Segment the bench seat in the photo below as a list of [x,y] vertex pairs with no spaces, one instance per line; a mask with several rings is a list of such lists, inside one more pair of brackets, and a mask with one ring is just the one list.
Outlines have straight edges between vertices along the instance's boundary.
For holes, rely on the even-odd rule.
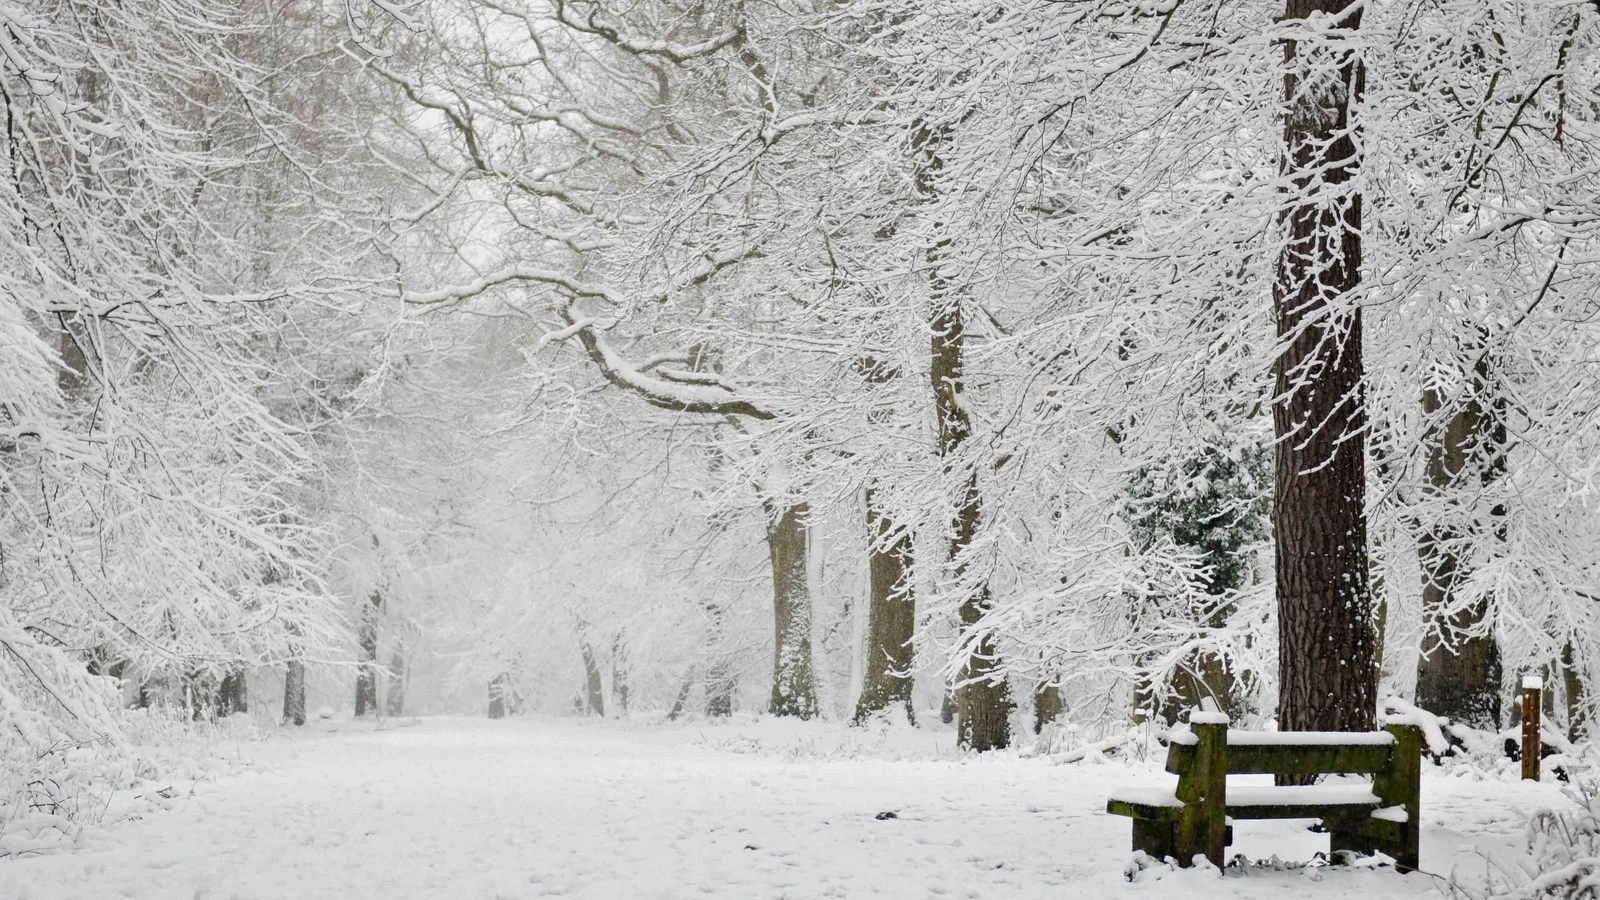
[[[1228,816],[1243,819],[1284,819],[1313,818],[1322,819],[1374,814],[1383,805],[1369,785],[1340,785],[1228,788],[1225,794],[1225,809]],[[1107,811],[1114,814],[1153,820],[1177,820],[1182,814],[1185,805],[1172,790],[1161,788],[1119,788],[1108,800]]]

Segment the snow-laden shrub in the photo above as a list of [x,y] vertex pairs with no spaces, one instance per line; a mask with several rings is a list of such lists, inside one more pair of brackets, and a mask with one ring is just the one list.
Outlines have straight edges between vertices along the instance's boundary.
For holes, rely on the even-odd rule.
[[1492,860],[1488,878],[1480,885],[1463,884],[1458,880],[1451,884],[1451,897],[1476,900],[1600,900],[1600,779],[1587,775],[1566,792],[1578,805],[1572,810],[1541,810],[1531,817],[1526,828],[1525,847],[1521,856],[1507,861]]

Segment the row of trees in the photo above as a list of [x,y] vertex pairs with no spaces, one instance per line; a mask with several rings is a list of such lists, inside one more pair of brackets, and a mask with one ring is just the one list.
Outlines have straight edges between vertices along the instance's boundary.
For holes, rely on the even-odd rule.
[[[1494,2],[1367,9],[1342,4],[1046,2],[1000,5],[615,5],[567,1],[436,5],[413,42],[372,67],[403,99],[392,122],[429,153],[434,221],[475,223],[459,254],[471,277],[408,271],[407,303],[511,317],[531,332],[526,352],[549,430],[603,442],[650,427],[698,453],[711,515],[764,523],[772,593],[771,712],[809,716],[819,708],[812,681],[819,529],[836,545],[847,527],[869,536],[866,558],[849,561],[870,595],[858,714],[906,703],[913,644],[954,682],[962,742],[979,749],[1006,744],[1012,684],[1082,705],[1116,684],[1147,709],[1201,696],[1274,707],[1283,728],[1368,728],[1381,688],[1409,690],[1418,649],[1422,703],[1479,725],[1496,719],[1502,661],[1572,672],[1572,700],[1592,669],[1593,423],[1591,241],[1592,11],[1581,6]],[[668,510],[659,527],[680,527],[688,511]]]
[[0,661],[8,760],[118,730],[110,673],[142,692],[238,706],[243,671],[285,671],[287,717],[303,719],[307,664],[358,663],[357,707],[374,706],[376,669],[433,673],[432,701],[515,708],[727,713],[741,704],[801,717],[944,709],[969,748],[1007,746],[1021,708],[1100,724],[1175,712],[1204,698],[1296,728],[1366,728],[1385,690],[1478,726],[1497,722],[1503,672],[1542,666],[1560,674],[1573,725],[1587,711],[1596,657],[1595,123],[1594,10],[1581,4],[1491,0],[1385,6],[1208,0],[837,5],[516,0],[320,5],[278,0],[163,0],[129,9],[86,2],[6,6],[0,94],[8,112],[0,334],[17,361],[0,372]]

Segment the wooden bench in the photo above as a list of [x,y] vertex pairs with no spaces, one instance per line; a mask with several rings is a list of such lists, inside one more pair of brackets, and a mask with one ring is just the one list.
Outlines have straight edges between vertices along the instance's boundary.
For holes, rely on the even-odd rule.
[[[1220,868],[1224,863],[1224,848],[1233,840],[1230,820],[1320,818],[1330,833],[1330,851],[1382,852],[1392,857],[1399,871],[1412,871],[1418,864],[1422,730],[1414,725],[1392,722],[1383,731],[1362,733],[1316,732],[1254,732],[1229,730],[1225,714],[1195,711],[1190,717],[1190,730],[1175,732],[1170,739],[1166,771],[1178,775],[1176,790],[1125,788],[1114,792],[1107,804],[1108,813],[1132,817],[1132,847],[1158,858],[1173,857],[1180,866],[1190,866],[1200,854]],[[1324,774],[1371,775],[1371,781],[1297,786],[1228,787],[1227,774],[1267,774],[1297,776]]]

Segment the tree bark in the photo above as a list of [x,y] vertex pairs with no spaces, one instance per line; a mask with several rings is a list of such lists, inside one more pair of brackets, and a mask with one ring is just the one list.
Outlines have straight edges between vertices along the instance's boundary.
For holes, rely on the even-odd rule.
[[1064,703],[1059,686],[1052,684],[1039,685],[1035,693],[1034,734],[1040,734],[1046,726],[1056,723],[1064,711]]
[[388,687],[385,708],[386,716],[397,717],[403,715],[406,701],[407,659],[403,642],[396,641],[396,646],[392,649],[388,671]]
[[1285,43],[1283,167],[1291,186],[1281,218],[1287,240],[1278,258],[1273,294],[1281,352],[1275,363],[1274,421],[1276,440],[1275,502],[1273,516],[1279,622],[1279,727],[1284,730],[1370,730],[1374,725],[1377,686],[1365,512],[1365,423],[1361,311],[1350,295],[1360,286],[1362,198],[1353,182],[1359,168],[1356,110],[1363,88],[1362,66],[1347,40],[1359,30],[1362,8],[1339,0],[1287,0],[1285,19],[1298,20],[1320,14],[1328,17],[1322,36]]
[[769,711],[774,715],[810,719],[816,715],[818,707],[814,689],[812,651],[812,604],[808,582],[809,504],[802,502],[782,508],[768,526],[768,541],[774,590],[775,651],[772,690]]
[[[956,694],[958,744],[979,751],[1009,746],[1009,716],[1013,704],[1004,677],[997,674],[999,660],[992,635],[984,634],[970,644],[957,681]],[[939,450],[949,472],[954,472],[955,459],[971,434],[970,418],[961,403],[963,380],[964,321],[959,298],[949,297],[936,307],[932,325],[932,380],[940,434]],[[965,556],[978,531],[981,501],[976,470],[967,464],[961,480],[960,494],[947,555],[956,581],[966,592],[958,608],[962,636],[970,635],[992,605],[987,583],[966,587],[966,576],[970,562]]]
[[[1502,670],[1500,654],[1492,629],[1492,609],[1486,597],[1464,604],[1454,596],[1466,573],[1457,552],[1464,535],[1453,523],[1431,525],[1419,538],[1418,549],[1423,578],[1422,599],[1425,630],[1418,661],[1416,703],[1424,709],[1481,730],[1498,731],[1502,717],[1500,686]],[[1488,388],[1485,362],[1474,373],[1471,394],[1446,421],[1441,431],[1429,437],[1424,497],[1446,497],[1465,488],[1463,477],[1477,464],[1480,476],[1473,487],[1492,484],[1503,472],[1504,426],[1496,427],[1494,415],[1487,415],[1479,399]],[[1432,416],[1445,407],[1446,399],[1437,386],[1428,386],[1423,395],[1423,413]]]
[[854,716],[856,725],[889,708],[902,707],[910,721],[915,721],[912,699],[913,640],[915,628],[915,604],[907,576],[913,550],[910,534],[898,530],[875,501],[875,491],[870,486],[866,492],[866,520],[869,539],[869,599],[867,644],[863,684]]
[[227,671],[218,684],[215,699],[215,715],[220,718],[237,713],[248,712],[248,693],[245,669],[241,666],[236,666]]
[[676,721],[682,716],[695,680],[696,672],[693,666],[686,672],[667,716],[667,721]]
[[1584,674],[1577,665],[1573,644],[1569,641],[1564,645],[1560,658],[1560,667],[1566,717],[1566,732],[1569,741],[1578,742],[1585,740],[1589,734],[1587,711],[1584,695]]
[[360,717],[377,713],[377,681],[378,623],[383,601],[381,593],[375,590],[369,596],[367,603],[362,607],[358,633],[358,642],[361,654],[355,689],[355,716]]
[[709,661],[704,672],[704,691],[705,713],[708,718],[725,718],[732,715],[737,684],[727,656],[724,622],[725,613],[722,607],[714,602],[702,600],[702,607],[705,611],[707,624],[706,657]]
[[289,660],[286,668],[283,710],[283,720],[285,724],[304,726],[306,719],[306,692],[305,679],[306,673],[304,661],[298,660]]
[[586,712],[592,715],[603,717],[605,713],[604,692],[601,672],[588,641],[580,637],[579,643],[585,672],[585,698]]
[[[967,639],[992,605],[988,583],[969,585],[967,552],[977,533],[982,505],[976,467],[958,457],[971,435],[971,419],[963,404],[964,382],[965,321],[961,293],[950,285],[942,269],[949,246],[948,239],[939,240],[930,248],[931,348],[930,377],[939,434],[939,452],[946,475],[959,476],[958,500],[946,557],[957,583],[965,593],[958,608],[963,638]],[[967,642],[967,655],[957,679],[956,696],[958,742],[964,747],[981,751],[1009,746],[1009,719],[1012,703],[991,633]],[[920,197],[931,198],[935,195],[938,176],[944,165],[938,150],[941,133],[920,123],[913,135],[914,177]]]
[[630,689],[628,672],[627,645],[623,631],[619,630],[613,637],[611,658],[612,680],[615,713],[621,718],[627,718],[628,713]]
[[500,719],[517,712],[517,698],[511,674],[503,672],[491,679],[488,689],[488,719]]

